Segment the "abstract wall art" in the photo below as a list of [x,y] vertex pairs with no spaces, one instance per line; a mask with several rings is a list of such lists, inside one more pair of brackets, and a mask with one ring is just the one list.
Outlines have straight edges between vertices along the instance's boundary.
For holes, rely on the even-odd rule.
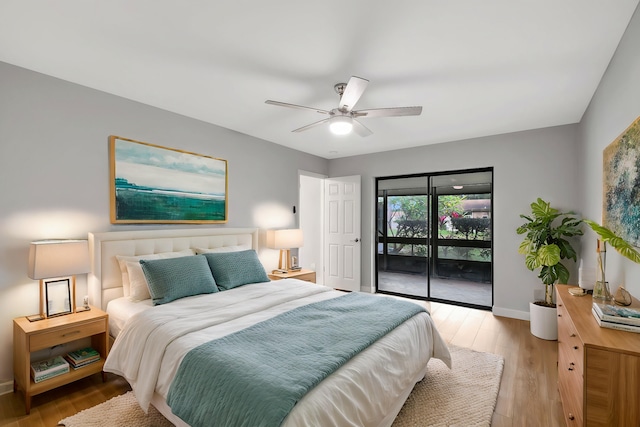
[[625,131],[608,146],[603,150],[603,225],[636,247],[640,246],[640,117],[638,117]]

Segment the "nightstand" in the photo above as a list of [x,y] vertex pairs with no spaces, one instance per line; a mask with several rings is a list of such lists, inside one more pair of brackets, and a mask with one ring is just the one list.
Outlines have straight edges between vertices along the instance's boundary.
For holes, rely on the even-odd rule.
[[315,271],[311,270],[302,269],[295,271],[289,271],[286,273],[272,273],[267,276],[272,280],[279,280],[289,278],[294,278],[314,283],[316,282],[316,275]]
[[[14,376],[14,393],[19,389],[24,392],[26,413],[30,414],[31,397],[91,375],[102,372],[103,381],[107,378],[102,370],[108,351],[108,313],[91,306],[91,310],[72,314],[49,318],[40,321],[30,322],[24,316],[13,320],[13,354]],[[90,337],[91,341],[91,346],[100,353],[101,360],[86,366],[75,369],[70,368],[70,372],[36,383],[32,380],[30,371],[31,353],[48,348]],[[69,351],[83,347],[81,342],[76,348],[70,346]]]

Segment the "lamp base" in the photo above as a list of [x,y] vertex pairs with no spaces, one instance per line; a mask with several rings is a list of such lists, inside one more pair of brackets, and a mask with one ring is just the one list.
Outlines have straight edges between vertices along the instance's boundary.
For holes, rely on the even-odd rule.
[[40,314],[33,314],[35,315],[27,316],[26,317],[29,322],[31,322],[38,321],[46,319]]

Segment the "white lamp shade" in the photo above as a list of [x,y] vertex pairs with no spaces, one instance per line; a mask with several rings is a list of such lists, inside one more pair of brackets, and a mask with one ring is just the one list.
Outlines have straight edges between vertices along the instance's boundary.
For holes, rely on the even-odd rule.
[[30,244],[28,273],[28,277],[32,279],[43,279],[76,275],[90,272],[88,244],[88,240],[47,240],[34,242]]
[[284,249],[299,248],[303,246],[303,234],[301,229],[287,229],[283,230],[267,230],[267,247],[274,249]]

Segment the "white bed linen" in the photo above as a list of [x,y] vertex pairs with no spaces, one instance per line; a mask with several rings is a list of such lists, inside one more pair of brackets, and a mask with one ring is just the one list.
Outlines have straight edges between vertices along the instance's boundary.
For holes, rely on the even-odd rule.
[[[208,341],[227,335],[301,305],[339,296],[344,293],[321,286],[293,279],[249,285],[222,292],[186,298],[134,314],[126,323],[109,355],[104,370],[125,377],[131,385],[142,408],[146,411],[155,391],[165,399],[180,362],[189,350]],[[408,320],[327,378],[300,401],[284,422],[283,426],[316,425],[365,426],[379,424],[387,415],[403,392],[415,382],[415,376],[423,370],[430,357],[439,358],[449,365],[451,361],[446,345],[438,333],[429,315],[424,312]]]
[[123,328],[127,320],[134,315],[149,308],[154,307],[151,299],[140,301],[132,301],[127,297],[120,297],[109,302],[106,310],[109,316],[109,332],[112,337],[116,338]]

